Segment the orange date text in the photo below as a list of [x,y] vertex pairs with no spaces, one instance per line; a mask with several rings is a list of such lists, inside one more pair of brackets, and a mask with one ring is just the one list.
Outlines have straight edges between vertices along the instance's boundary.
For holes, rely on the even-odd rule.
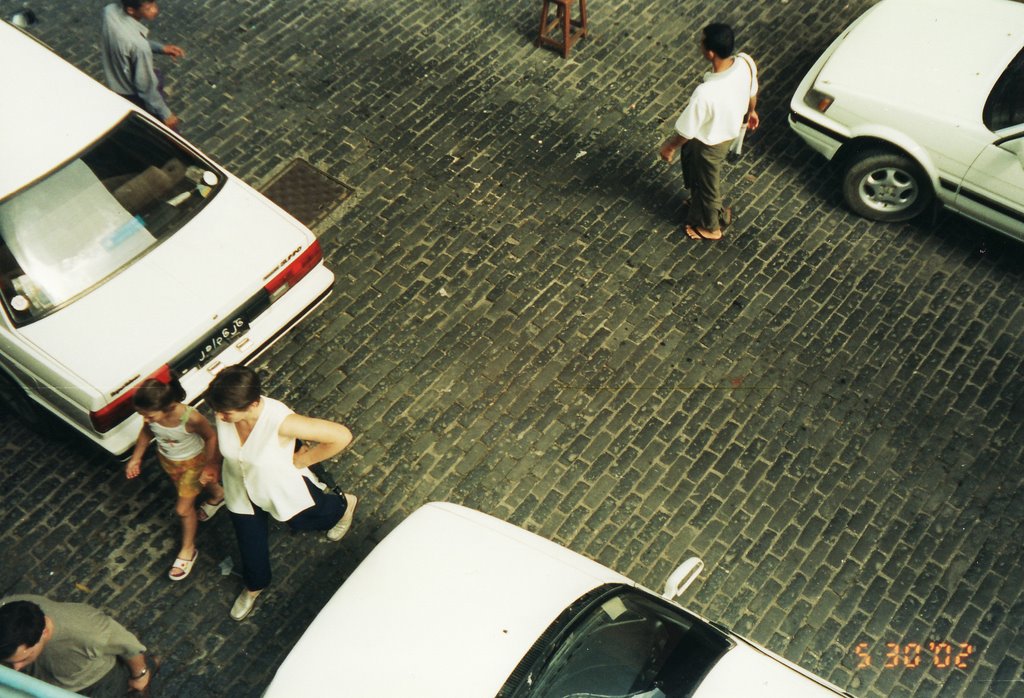
[[863,669],[876,666],[886,669],[898,669],[911,670],[920,668],[951,669],[969,669],[974,659],[976,648],[973,644],[941,641],[926,641],[921,643],[913,642],[899,643],[887,642],[882,646],[875,646],[867,642],[860,642],[854,648],[854,653],[859,660],[856,669]]

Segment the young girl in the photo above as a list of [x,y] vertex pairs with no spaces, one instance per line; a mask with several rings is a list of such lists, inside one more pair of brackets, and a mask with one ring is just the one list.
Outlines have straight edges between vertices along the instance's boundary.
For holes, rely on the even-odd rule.
[[[182,543],[176,559],[169,572],[171,581],[180,581],[188,576],[198,556],[195,544],[197,522],[209,520],[224,504],[224,492],[220,484],[220,464],[216,433],[207,419],[192,407],[182,404],[186,394],[178,380],[172,378],[168,383],[149,378],[141,384],[134,394],[133,405],[145,422],[125,471],[128,479],[139,476],[143,456],[150,442],[156,439],[158,460],[176,485],[178,497],[175,510],[181,521],[182,531]],[[196,498],[205,488],[208,500],[200,505],[198,514],[195,506]]]

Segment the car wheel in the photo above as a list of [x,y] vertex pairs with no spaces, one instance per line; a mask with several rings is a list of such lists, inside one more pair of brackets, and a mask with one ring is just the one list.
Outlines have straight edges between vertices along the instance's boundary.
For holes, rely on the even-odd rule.
[[913,218],[924,210],[931,202],[933,195],[930,184],[924,172],[911,158],[897,153],[880,151],[871,151],[854,156],[846,167],[843,179],[843,196],[848,206],[857,214],[869,219],[886,222],[904,221]]
[[0,373],[0,408],[12,415],[19,418],[35,431],[46,433],[53,428],[57,420],[42,407],[27,396],[22,388],[7,376]]

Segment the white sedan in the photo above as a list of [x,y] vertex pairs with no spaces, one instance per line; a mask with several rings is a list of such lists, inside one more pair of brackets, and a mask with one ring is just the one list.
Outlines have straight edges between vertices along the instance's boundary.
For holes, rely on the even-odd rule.
[[133,445],[142,423],[131,407],[133,388],[145,378],[179,372],[190,401],[196,401],[220,367],[251,360],[326,297],[335,277],[323,264],[320,246],[309,230],[161,124],[82,73],[24,32],[0,21],[0,95],[0,399],[17,412],[40,421],[53,414],[115,455]]
[[882,0],[865,12],[831,44],[803,79],[791,102],[789,124],[813,149],[841,165],[843,197],[853,212],[881,222],[906,220],[925,210],[933,201],[1003,233],[1024,240],[1024,4],[1010,0]]
[[449,503],[431,503],[420,508],[393,530],[354,571],[305,632],[279,669],[263,698],[370,696],[433,698],[533,697],[544,698],[734,698],[741,695],[768,698],[825,698],[849,695],[833,685],[673,602],[703,567],[698,559],[688,560],[671,575],[662,595],[653,593],[620,574],[541,537],[477,511]]

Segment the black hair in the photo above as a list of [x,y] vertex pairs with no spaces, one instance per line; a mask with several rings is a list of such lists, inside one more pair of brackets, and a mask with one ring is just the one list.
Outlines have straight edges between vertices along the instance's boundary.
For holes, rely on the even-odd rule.
[[5,660],[13,656],[21,646],[32,647],[40,641],[45,627],[45,616],[38,605],[30,601],[21,600],[10,602],[0,607],[0,660]]
[[234,365],[223,370],[215,376],[206,393],[206,401],[214,411],[221,412],[234,410],[239,411],[248,408],[251,404],[260,400],[261,396],[261,384],[258,374],[251,368],[241,365]]
[[733,55],[735,44],[734,32],[728,24],[720,23],[713,23],[706,26],[703,31],[704,48],[713,52],[720,58],[727,58]]
[[186,392],[177,379],[172,377],[167,383],[151,378],[144,381],[136,390],[133,396],[133,405],[136,410],[153,411],[167,411],[173,403],[185,401]]
[[152,3],[158,0],[121,0],[122,8],[125,10],[129,9],[133,9],[137,10],[144,4]]

